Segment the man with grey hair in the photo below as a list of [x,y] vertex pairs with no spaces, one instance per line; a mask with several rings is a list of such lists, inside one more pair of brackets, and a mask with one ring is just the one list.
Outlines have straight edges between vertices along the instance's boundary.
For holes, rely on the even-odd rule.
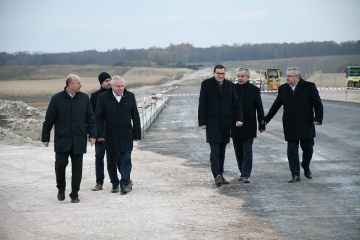
[[242,128],[235,127],[235,124],[232,125],[231,134],[232,139],[239,170],[241,174],[239,180],[245,183],[250,183],[250,178],[253,162],[253,158],[252,145],[257,133],[257,121],[258,123],[258,129],[261,134],[265,130],[265,126],[262,122],[264,117],[264,112],[259,88],[249,82],[250,72],[247,68],[239,67],[236,72],[237,74],[238,84],[235,84],[235,89],[242,108],[244,122]]
[[55,126],[54,137],[55,165],[55,170],[58,193],[57,197],[59,201],[63,201],[65,197],[66,179],[65,174],[69,156],[70,156],[72,164],[72,175],[70,199],[72,203],[77,203],[80,201],[78,197],[82,175],[83,155],[86,151],[88,133],[91,146],[95,144],[96,130],[96,125],[93,111],[87,94],[80,92],[82,86],[80,77],[74,74],[69,74],[66,80],[66,86],[64,90],[53,96],[47,109],[42,131],[42,142],[47,148],[50,140],[50,133],[53,126]]
[[[96,106],[95,114],[97,126],[97,141],[104,142],[108,164],[108,170],[113,187],[111,191],[114,193],[119,191],[119,183],[120,185],[121,193],[126,194],[132,190],[130,179],[130,175],[132,166],[131,161],[131,153],[133,149],[133,141],[141,140],[141,134],[140,119],[134,94],[125,88],[125,81],[122,77],[115,75],[111,81],[111,89],[99,95]],[[121,181],[117,178],[117,168],[121,175]]]
[[300,164],[298,150],[300,144],[303,154],[301,165],[304,171],[304,176],[309,179],[312,179],[312,173],[310,169],[310,162],[312,158],[315,133],[315,125],[321,125],[323,118],[323,106],[317,89],[314,83],[308,82],[301,78],[299,68],[295,67],[291,67],[287,69],[286,75],[287,83],[280,86],[278,91],[278,95],[268,113],[264,119],[264,123],[269,123],[282,105],[283,107],[283,119],[282,117],[285,140],[287,141],[287,155],[292,178],[288,181],[289,183],[300,182]]

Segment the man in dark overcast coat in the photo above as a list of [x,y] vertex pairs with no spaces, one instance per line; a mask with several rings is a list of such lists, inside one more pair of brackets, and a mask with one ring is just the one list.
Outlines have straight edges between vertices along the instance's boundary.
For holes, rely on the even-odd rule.
[[265,123],[269,123],[282,105],[283,107],[283,118],[282,116],[284,135],[287,142],[287,153],[289,165],[292,177],[288,182],[292,183],[300,181],[300,165],[298,150],[299,142],[303,152],[303,158],[301,164],[301,166],[304,170],[304,176],[309,179],[312,179],[312,173],[310,169],[310,162],[312,158],[315,133],[315,125],[321,125],[323,118],[323,106],[317,89],[314,83],[308,82],[301,78],[299,68],[295,67],[292,67],[287,69],[286,75],[287,83],[280,86],[278,91],[278,95],[270,109],[268,114],[264,118]]
[[[131,191],[132,187],[130,183],[131,166],[131,153],[133,149],[133,141],[141,140],[141,134],[140,119],[134,94],[125,89],[125,80],[119,76],[114,76],[111,81],[111,89],[99,95],[95,112],[97,127],[97,141],[104,141],[104,142],[108,163],[108,170],[113,187],[112,192],[118,192],[120,183],[121,194],[125,194]],[[119,182],[117,175],[116,166],[121,174],[121,179]]]
[[[96,141],[95,146],[95,164],[96,182],[96,186],[91,190],[94,191],[98,191],[103,189],[103,184],[105,176],[104,175],[104,162],[105,150],[103,144],[103,142]],[[95,114],[97,100],[99,95],[104,92],[110,89],[110,85],[111,77],[107,72],[101,72],[98,76],[98,78],[101,88],[95,92],[92,93],[90,97],[91,106],[92,106],[94,112]]]
[[65,193],[66,181],[65,174],[69,156],[71,157],[72,167],[72,177],[71,186],[72,190],[70,194],[71,202],[76,203],[80,201],[78,197],[82,175],[83,155],[86,151],[87,143],[87,134],[89,134],[89,138],[92,146],[95,142],[96,132],[96,124],[93,112],[88,95],[79,91],[82,86],[80,77],[71,73],[66,80],[66,86],[63,91],[58,93],[52,97],[46,113],[42,131],[42,142],[47,148],[50,140],[50,131],[55,124],[54,140],[55,162],[55,169],[58,192],[57,199],[62,202],[65,198]]
[[262,133],[265,129],[265,124],[262,124],[264,116],[264,112],[261,98],[260,89],[249,82],[250,72],[247,68],[238,68],[236,72],[238,80],[238,84],[235,84],[235,89],[238,97],[241,104],[244,121],[241,129],[232,124],[231,135],[233,142],[234,148],[239,170],[241,174],[239,180],[245,183],[250,183],[250,179],[253,163],[253,153],[252,148],[254,139],[257,135],[257,121],[259,125],[259,131]]
[[[243,117],[239,100],[234,89],[234,84],[230,81],[225,79],[225,74],[226,68],[222,65],[215,65],[213,72],[214,77],[204,80],[201,85],[198,110],[198,119],[199,127],[206,130],[206,140],[209,144],[211,149],[210,160],[212,173],[216,184],[219,188],[223,184],[229,184],[223,177],[226,146],[230,139],[230,133],[231,125],[233,124],[239,127],[243,125]],[[233,115],[235,115],[236,123],[233,123]]]

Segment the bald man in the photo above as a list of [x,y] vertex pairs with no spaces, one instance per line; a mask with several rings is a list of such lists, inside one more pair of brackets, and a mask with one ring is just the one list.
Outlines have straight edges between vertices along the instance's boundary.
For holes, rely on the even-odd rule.
[[82,86],[80,77],[71,73],[66,80],[66,86],[63,91],[56,94],[52,97],[46,113],[42,131],[42,142],[47,147],[49,146],[51,129],[55,124],[54,141],[55,161],[55,169],[58,192],[57,199],[62,202],[65,198],[65,193],[66,181],[65,174],[69,156],[70,156],[72,164],[72,176],[70,197],[72,203],[77,203],[80,201],[78,197],[82,175],[83,155],[86,151],[88,136],[92,146],[95,142],[96,132],[96,124],[94,114],[88,97],[85,93],[79,92]]

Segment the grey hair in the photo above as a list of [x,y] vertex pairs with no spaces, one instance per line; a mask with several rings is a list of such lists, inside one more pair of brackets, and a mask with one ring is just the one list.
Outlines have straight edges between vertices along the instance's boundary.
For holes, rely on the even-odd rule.
[[300,69],[296,67],[291,67],[287,68],[287,71],[294,71],[294,74],[295,76],[299,76],[300,78]]
[[245,71],[246,72],[246,76],[250,77],[250,73],[249,69],[243,67],[239,67],[238,69],[237,67],[236,73],[240,72],[241,71]]
[[113,76],[111,80],[111,84],[114,85],[114,81],[116,80],[120,80],[124,81],[124,85],[125,84],[125,80],[121,77],[118,75],[114,75],[116,76]]

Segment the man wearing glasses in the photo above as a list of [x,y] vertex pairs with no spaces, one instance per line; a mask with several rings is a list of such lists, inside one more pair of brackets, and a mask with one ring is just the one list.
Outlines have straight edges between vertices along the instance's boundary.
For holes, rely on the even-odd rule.
[[199,127],[206,130],[206,140],[209,144],[211,149],[210,158],[212,174],[215,180],[215,184],[219,187],[223,184],[228,184],[228,182],[223,178],[225,153],[226,146],[230,139],[230,131],[233,120],[233,114],[236,121],[235,125],[239,127],[243,125],[243,118],[241,105],[234,89],[234,84],[230,81],[225,79],[225,74],[226,68],[222,65],[215,65],[213,72],[213,77],[202,81],[200,93],[198,112],[198,119]]
[[321,125],[323,118],[323,106],[317,89],[314,83],[308,82],[301,78],[299,68],[295,67],[291,67],[287,69],[286,75],[287,83],[280,86],[278,91],[278,95],[268,113],[264,119],[265,123],[269,123],[282,105],[283,107],[283,126],[285,139],[287,142],[287,155],[292,178],[288,181],[289,183],[300,182],[300,164],[298,151],[299,143],[303,152],[303,157],[301,165],[304,171],[304,176],[309,179],[312,179],[312,173],[310,170],[310,162],[312,158],[315,133],[315,125]]

